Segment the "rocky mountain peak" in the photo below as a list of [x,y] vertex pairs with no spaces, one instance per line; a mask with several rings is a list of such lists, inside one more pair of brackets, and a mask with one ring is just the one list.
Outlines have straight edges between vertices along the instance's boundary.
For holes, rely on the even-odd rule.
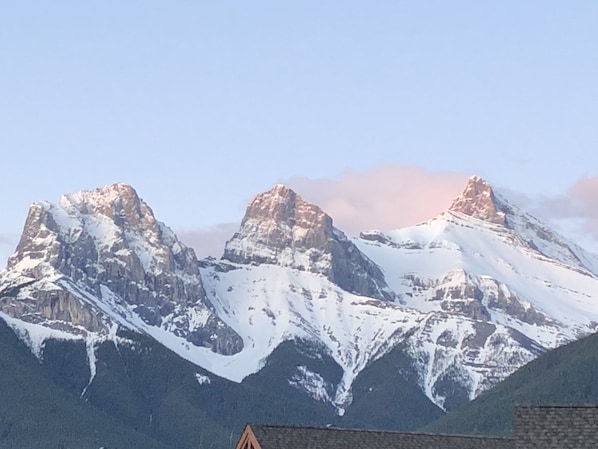
[[298,194],[288,187],[279,184],[268,191],[255,196],[248,206],[240,228],[251,233],[263,244],[281,249],[291,246],[298,247],[323,247],[333,232],[332,219],[317,206],[302,199]]
[[239,230],[226,244],[223,258],[232,262],[244,264],[260,264],[264,263],[292,267],[300,270],[323,274],[342,288],[352,292],[379,298],[388,298],[388,289],[382,273],[376,265],[358,250],[343,232],[334,227],[332,218],[317,206],[306,201],[294,191],[283,185],[276,185],[270,190],[254,197],[248,206]]
[[0,274],[0,310],[18,318],[26,317],[37,322],[60,320],[91,332],[107,332],[113,324],[120,323],[130,328],[149,332],[156,329],[167,330],[195,345],[210,347],[213,351],[227,354],[238,352],[242,346],[241,338],[218,318],[206,297],[195,252],[180,242],[172,230],[155,218],[152,211],[129,184],[117,183],[103,188],[64,195],[57,204],[46,202],[31,205],[20,242],[5,271]]
[[317,233],[322,237],[326,233],[325,229],[332,231],[332,219],[317,206],[306,201],[291,189],[279,183],[268,191],[255,196],[248,206],[241,226],[251,220],[259,220],[263,226],[261,230],[266,232],[270,238],[277,227],[280,233],[282,228],[288,228],[296,231],[303,229],[304,233],[292,232],[297,239],[302,233],[307,240],[309,234],[313,238]]
[[502,194],[495,192],[492,187],[483,179],[473,175],[469,181],[464,191],[455,199],[450,207],[449,212],[461,214],[502,226],[501,231],[507,231],[508,238],[518,245],[522,245],[532,251],[559,262],[581,270],[594,276],[598,276],[598,257],[588,252],[559,234],[530,214],[524,211]]
[[131,185],[120,182],[114,184],[88,191],[82,191],[65,195],[59,200],[59,205],[67,209],[76,209],[82,214],[91,215],[99,213],[113,220],[117,225],[138,228],[154,224],[155,220],[153,212],[150,208],[138,195],[135,189]]
[[[319,271],[330,265],[330,259],[324,251],[329,241],[335,237],[331,218],[318,207],[305,201],[291,189],[282,185],[276,185],[269,191],[256,195],[247,207],[240,229],[226,245],[224,258],[234,262],[259,264],[264,263],[292,266],[311,271]],[[310,257],[298,257],[304,252],[310,252]]]
[[463,192],[454,200],[448,211],[460,213],[482,220],[497,224],[506,225],[506,220],[505,213],[498,202],[491,186],[483,179],[477,176],[472,176],[469,180]]

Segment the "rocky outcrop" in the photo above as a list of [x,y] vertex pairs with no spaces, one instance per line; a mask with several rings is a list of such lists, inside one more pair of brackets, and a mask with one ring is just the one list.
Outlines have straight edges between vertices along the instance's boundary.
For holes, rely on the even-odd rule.
[[448,211],[461,213],[475,218],[497,224],[506,225],[505,212],[501,208],[491,187],[485,180],[473,175],[470,179],[464,191],[454,200]]
[[440,306],[440,310],[453,314],[463,316],[480,321],[492,321],[492,311],[501,312],[516,320],[529,324],[540,326],[554,326],[558,324],[542,312],[533,307],[527,300],[519,298],[506,284],[486,275],[478,275],[466,272],[462,269],[456,269],[446,273],[442,278],[420,278],[412,274],[403,275],[404,285],[409,285],[413,292]]
[[31,206],[20,242],[5,271],[0,277],[0,290],[2,310],[12,316],[30,321],[61,320],[92,332],[105,331],[116,321],[120,324],[127,322],[131,313],[139,317],[145,325],[164,328],[198,346],[207,346],[216,351],[231,354],[242,349],[242,340],[216,316],[204,292],[198,265],[193,250],[183,245],[169,228],[155,219],[152,211],[131,186],[120,183],[99,189],[63,196],[58,204],[36,203]]
[[32,289],[29,294],[23,294],[25,286],[16,285],[11,289],[0,292],[0,311],[8,315],[31,323],[44,324],[51,328],[61,330],[76,335],[83,335],[85,331],[96,332],[106,331],[106,323],[102,321],[100,311],[88,303],[82,303],[80,299],[68,290],[54,289]]
[[333,226],[332,218],[323,212],[319,207],[304,200],[292,190],[282,185],[277,185],[272,189],[253,198],[247,209],[239,230],[226,245],[223,258],[234,263],[247,264],[275,264],[324,275],[331,281],[347,291],[361,295],[382,299],[393,298],[380,269],[346,237],[344,233]]

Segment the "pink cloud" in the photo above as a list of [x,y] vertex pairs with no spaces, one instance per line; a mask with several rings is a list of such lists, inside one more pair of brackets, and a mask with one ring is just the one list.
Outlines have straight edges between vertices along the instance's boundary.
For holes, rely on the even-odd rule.
[[453,200],[464,188],[470,175],[450,172],[431,172],[421,168],[398,165],[385,165],[362,172],[348,170],[335,179],[311,179],[304,177],[294,177],[282,182],[292,188],[306,200],[317,204],[334,219],[335,226],[353,236],[361,231],[373,229],[388,230],[419,223],[435,216],[448,208]]
[[563,194],[549,197],[533,198],[523,195],[519,195],[518,204],[522,206],[528,211],[576,243],[594,252],[598,252],[598,177],[583,177],[578,180]]
[[225,244],[239,228],[239,223],[221,223],[208,228],[191,229],[177,230],[176,233],[180,240],[186,245],[194,249],[198,258],[201,259],[210,256],[218,258],[222,256]]
[[[462,192],[469,178],[469,174],[450,172],[431,172],[421,168],[398,165],[386,165],[361,172],[350,170],[333,179],[312,179],[305,177],[294,177],[281,182],[293,189],[305,199],[316,204],[333,217],[336,226],[351,235],[356,235],[362,231],[373,229],[388,230],[416,224],[434,217],[447,209],[454,198]],[[532,198],[522,193],[511,192],[510,196],[522,207],[578,243],[596,251],[598,247],[598,177],[585,177],[580,179],[566,192],[558,196],[539,198]],[[225,243],[238,229],[240,223],[223,223],[208,228],[180,230],[176,232],[183,243],[195,249],[199,259],[209,256],[220,257],[223,253]]]
[[580,179],[573,185],[569,191],[571,197],[575,199],[580,205],[585,214],[590,217],[598,218],[598,176],[592,177],[584,177]]
[[[361,172],[350,170],[333,179],[310,179],[306,177],[294,177],[281,182],[293,189],[306,200],[316,204],[333,217],[335,226],[351,235],[356,235],[362,231],[374,229],[388,230],[419,223],[435,216],[448,208],[453,200],[464,188],[470,175],[458,173],[442,172],[431,172],[420,168],[397,165],[385,165],[373,169]],[[219,257],[223,254],[225,242],[238,230],[239,223],[225,223],[206,228],[177,230],[177,234],[183,243],[193,248],[200,259],[208,256]]]
[[584,231],[590,234],[593,238],[598,239],[598,176],[592,177],[584,177],[578,180],[569,190],[568,195],[577,207],[578,215],[582,220],[582,226]]

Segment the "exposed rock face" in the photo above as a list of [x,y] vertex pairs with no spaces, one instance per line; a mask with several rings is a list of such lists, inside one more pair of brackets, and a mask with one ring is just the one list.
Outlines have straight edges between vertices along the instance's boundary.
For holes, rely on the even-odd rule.
[[492,321],[492,311],[500,311],[515,319],[525,323],[539,326],[548,325],[554,326],[558,325],[546,315],[528,303],[524,304],[509,288],[506,284],[498,281],[490,276],[471,274],[462,269],[456,269],[449,272],[443,277],[439,279],[423,279],[410,274],[403,276],[404,285],[410,285],[417,294],[428,297],[428,301],[439,304],[441,310],[456,315],[461,315],[479,321]]
[[[45,324],[50,328],[67,331],[76,335],[83,335],[85,331],[96,332],[106,331],[106,324],[102,321],[101,316],[95,308],[89,304],[82,303],[80,299],[68,290],[50,288],[46,290],[31,289],[29,294],[20,294],[25,292],[26,285],[16,285],[12,292],[0,292],[0,311],[10,316],[18,318],[28,322]],[[13,292],[15,296],[10,296]]]
[[157,221],[148,205],[140,199],[132,187],[120,183],[99,189],[63,196],[58,205],[37,202],[31,206],[17,251],[9,260],[7,268],[0,278],[0,310],[12,316],[33,322],[59,320],[92,332],[105,331],[113,324],[131,324],[131,314],[136,315],[146,325],[163,328],[198,346],[207,346],[218,352],[235,353],[242,348],[242,340],[215,315],[203,289],[198,265],[194,252],[182,244],[168,227]]
[[381,270],[348,239],[343,232],[335,228],[331,217],[324,213],[319,207],[305,201],[292,190],[282,185],[278,185],[269,191],[256,196],[248,206],[239,231],[227,242],[223,258],[232,262],[244,264],[273,264],[321,274],[347,291],[366,296],[382,299],[393,298]]
[[491,187],[484,179],[474,176],[470,178],[466,187],[460,196],[455,199],[449,209],[450,211],[462,213],[469,216],[497,224],[506,225],[505,212],[501,210]]

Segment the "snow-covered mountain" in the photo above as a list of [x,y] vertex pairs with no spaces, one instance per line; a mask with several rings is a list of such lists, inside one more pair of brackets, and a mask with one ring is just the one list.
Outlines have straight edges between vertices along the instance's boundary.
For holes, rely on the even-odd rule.
[[224,354],[238,352],[242,347],[242,339],[219,319],[206,299],[194,251],[180,243],[172,231],[156,219],[148,205],[140,199],[132,187],[119,183],[104,188],[63,196],[58,204],[34,203],[30,208],[22,236],[15,253],[9,259],[7,267],[0,275],[0,311],[22,322],[15,326],[25,328],[32,345],[40,345],[44,338],[88,338],[94,342],[114,335],[118,326],[152,335],[159,339],[174,336],[190,344]]
[[[419,380],[429,397],[442,404],[442,386],[446,377],[459,378],[468,390],[471,399],[541,352],[595,331],[598,324],[598,258],[560,236],[498,194],[482,179],[473,176],[464,190],[445,213],[425,223],[384,233],[376,231],[364,232],[354,243],[382,268],[389,286],[397,295],[397,303],[426,314],[430,322],[410,337],[409,351],[418,366]],[[477,332],[463,337],[462,327],[450,321],[466,319],[477,328]]]
[[46,338],[113,339],[118,326],[151,336],[175,352],[216,375],[239,382],[263,368],[271,354],[285,341],[299,339],[324,350],[344,372],[335,384],[306,366],[296,366],[288,384],[317,399],[333,405],[341,415],[352,403],[352,385],[364,369],[394,351],[401,350],[410,362],[390,375],[412,379],[433,402],[446,409],[477,395],[544,351],[596,330],[598,317],[598,258],[566,240],[495,192],[484,180],[474,177],[445,213],[420,225],[388,232],[368,231],[351,240],[335,227],[329,215],[280,184],[252,199],[238,232],[226,244],[223,258],[199,261],[151,211],[131,187],[121,184],[63,197],[58,204],[41,203],[32,205],[20,244],[0,277],[0,310],[3,316],[35,350]]

